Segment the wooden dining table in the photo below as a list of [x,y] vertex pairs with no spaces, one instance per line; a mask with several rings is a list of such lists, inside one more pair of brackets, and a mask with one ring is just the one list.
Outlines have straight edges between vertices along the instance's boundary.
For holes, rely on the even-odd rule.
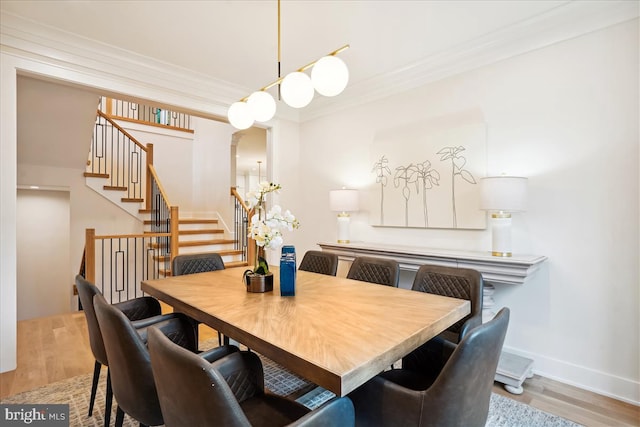
[[295,296],[284,297],[280,295],[278,270],[274,267],[274,290],[266,293],[248,293],[242,279],[245,266],[209,272],[142,281],[142,290],[171,306],[177,311],[184,313],[278,363],[295,373],[343,397],[413,350],[470,313],[469,301],[303,271],[298,271]]

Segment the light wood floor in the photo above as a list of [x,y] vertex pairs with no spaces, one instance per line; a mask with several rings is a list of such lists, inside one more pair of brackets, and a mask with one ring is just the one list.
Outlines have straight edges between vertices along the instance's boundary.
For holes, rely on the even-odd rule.
[[[94,360],[90,350],[86,325],[83,313],[67,314],[18,322],[18,368],[14,371],[0,374],[0,399],[24,391],[75,376],[92,372]],[[635,406],[537,376],[525,381],[525,392],[519,396],[511,395],[496,383],[494,391],[547,412],[561,416],[586,426],[640,426],[640,408]],[[216,332],[201,324],[200,335],[201,341],[217,337]]]

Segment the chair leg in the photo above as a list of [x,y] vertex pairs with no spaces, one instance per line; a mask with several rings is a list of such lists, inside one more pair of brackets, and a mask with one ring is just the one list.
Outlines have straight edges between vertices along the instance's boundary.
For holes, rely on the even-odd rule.
[[116,416],[115,427],[121,427],[123,426],[124,414],[123,410],[118,406],[117,409]]
[[92,385],[91,392],[89,409],[88,416],[91,417],[92,415],[95,399],[98,383],[100,373],[102,364],[96,360],[94,365],[94,369]]
[[218,333],[218,336],[219,346],[222,346],[223,338],[222,339],[222,335],[219,331]]
[[108,369],[107,374],[107,384],[106,391],[105,408],[104,423],[104,427],[109,427],[112,408],[113,393],[112,388],[110,377],[110,372]]

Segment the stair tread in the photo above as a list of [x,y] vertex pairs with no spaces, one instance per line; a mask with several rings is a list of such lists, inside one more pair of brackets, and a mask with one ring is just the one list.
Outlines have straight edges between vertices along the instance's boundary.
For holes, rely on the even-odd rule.
[[109,178],[110,176],[109,174],[103,173],[84,172],[84,177],[106,178]]
[[220,229],[195,229],[193,230],[179,230],[179,234],[182,235],[207,234],[219,234],[224,233],[224,230]]
[[140,198],[121,198],[121,201],[125,203],[140,203],[144,201],[144,199]]
[[[216,253],[222,256],[239,255],[240,255],[244,252],[242,250],[238,250],[232,249],[230,250],[223,250],[207,251],[212,253]],[[169,257],[168,255],[157,255],[152,258],[156,261],[162,262],[166,261]]]
[[128,189],[127,187],[115,186],[108,186],[107,185],[103,186],[104,191],[105,190],[118,191],[127,191]]
[[[183,218],[179,219],[179,224],[216,224],[220,221],[217,219],[208,219],[186,218]],[[152,223],[152,220],[145,220],[143,224],[148,225]]]
[[[220,229],[197,229],[193,230],[179,230],[179,235],[188,235],[209,234],[224,234],[224,230]],[[154,233],[154,231],[146,230],[145,229],[144,233]]]
[[[178,243],[179,247],[198,246],[205,246],[225,244],[231,244],[237,242],[232,239],[212,239],[210,240],[205,240],[183,241]],[[168,246],[163,243],[151,243],[149,247],[155,248]]]
[[179,242],[179,247],[188,246],[203,246],[220,244],[224,244],[235,243],[235,240],[229,239],[213,239],[209,240],[203,240],[183,241]]
[[192,218],[181,218],[180,220],[179,218],[179,223],[184,224],[216,224],[219,222],[218,219],[202,218],[204,219]]

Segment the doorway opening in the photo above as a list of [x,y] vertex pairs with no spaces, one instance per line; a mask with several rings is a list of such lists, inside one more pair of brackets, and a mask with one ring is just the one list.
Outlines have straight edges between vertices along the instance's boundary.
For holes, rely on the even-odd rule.
[[261,128],[253,127],[248,129],[234,133],[232,138],[231,157],[231,171],[232,175],[231,179],[232,185],[236,187],[238,193],[244,197],[248,191],[257,187],[259,182],[268,180],[270,166],[267,160],[267,130]]

